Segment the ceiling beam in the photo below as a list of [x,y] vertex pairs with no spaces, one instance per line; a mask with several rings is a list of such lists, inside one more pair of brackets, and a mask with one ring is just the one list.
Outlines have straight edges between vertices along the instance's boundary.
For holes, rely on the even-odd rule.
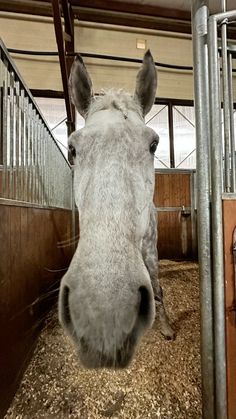
[[133,13],[143,15],[147,15],[151,16],[168,18],[173,19],[186,20],[191,21],[191,11],[184,11],[180,9],[170,8],[161,7],[157,5],[151,5],[139,3],[131,3],[128,1],[119,1],[111,0],[107,1],[101,0],[71,0],[71,4],[74,8],[79,7],[83,7],[95,9],[115,11],[119,12],[128,13]]
[[[75,130],[75,114],[69,93],[68,81],[69,75],[69,61],[66,60],[66,49],[69,43],[68,41],[64,42],[63,29],[61,17],[61,13],[60,4],[59,0],[52,0],[52,6],[55,32],[58,49],[62,80],[65,101],[67,117],[68,136]],[[64,12],[67,7],[68,11],[68,14],[65,19],[66,19],[65,28],[72,33],[68,34],[72,37],[72,44],[70,49],[74,51],[73,47],[74,45],[73,32],[70,20],[68,1],[67,0],[63,0],[64,5],[63,6]],[[71,57],[70,60],[71,63]]]
[[[80,21],[84,21],[110,24],[149,29],[191,34],[191,19],[190,12],[181,10],[165,8],[158,6],[144,4],[130,3],[128,0],[119,2],[115,0],[103,1],[105,0],[70,0],[74,16],[77,16]],[[0,11],[13,12],[17,13],[44,16],[53,16],[50,0],[0,0]],[[236,39],[236,28],[229,25],[228,32],[229,39]]]

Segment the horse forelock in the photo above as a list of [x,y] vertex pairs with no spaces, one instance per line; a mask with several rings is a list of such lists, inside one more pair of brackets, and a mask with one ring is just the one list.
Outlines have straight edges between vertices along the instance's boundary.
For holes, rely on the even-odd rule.
[[132,95],[126,92],[122,89],[117,90],[113,89],[103,90],[99,96],[95,96],[93,101],[92,101],[88,111],[88,117],[98,111],[105,110],[109,110],[116,109],[121,111],[124,115],[127,115],[128,111],[132,111],[137,113],[141,119],[143,119],[141,106],[138,101],[136,101]]

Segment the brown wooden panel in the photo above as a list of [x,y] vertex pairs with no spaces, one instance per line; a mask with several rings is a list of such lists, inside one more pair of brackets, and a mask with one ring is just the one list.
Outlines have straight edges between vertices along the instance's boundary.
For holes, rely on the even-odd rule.
[[232,239],[233,231],[236,225],[236,200],[225,200],[223,203],[223,212],[224,234],[224,253],[225,287],[226,324],[226,346],[227,368],[227,381],[228,413],[228,419],[236,419],[236,313],[231,310],[233,301],[236,296],[234,294],[234,270],[232,248]]
[[170,212],[168,213],[159,213],[157,223],[158,221],[158,242],[157,244],[159,259],[190,259],[193,257],[192,252],[191,217],[184,218],[182,217],[180,212]]
[[[191,215],[185,216],[180,211],[159,212],[157,221],[158,223],[158,253],[160,259],[166,258],[173,259],[191,259],[197,257],[195,248],[193,243],[192,230],[192,222]],[[155,180],[154,202],[155,206],[160,208],[175,207],[191,207],[191,202],[190,179],[191,173],[186,173],[167,172],[165,173],[156,173]]]
[[186,206],[190,206],[191,199],[190,198],[190,174],[186,173],[170,173],[156,173],[155,180],[154,202],[156,207],[169,207]]
[[34,208],[6,205],[0,205],[0,285],[1,289],[0,298],[0,395],[0,418],[8,406],[18,385],[33,349],[36,337],[44,320],[46,312],[56,300],[57,295],[50,292],[58,287],[60,279],[64,272],[50,272],[69,265],[73,252],[73,247],[58,248],[58,242],[67,239],[71,236],[71,212],[67,210],[57,209],[52,210],[39,208]]

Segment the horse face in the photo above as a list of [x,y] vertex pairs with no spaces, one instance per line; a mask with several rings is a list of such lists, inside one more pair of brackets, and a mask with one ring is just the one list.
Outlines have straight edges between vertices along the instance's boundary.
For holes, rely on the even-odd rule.
[[94,101],[92,94],[92,84],[81,58],[76,59],[72,69],[70,81],[72,97],[77,109],[86,119],[85,127],[71,136],[70,142],[75,158],[75,178],[74,182],[75,196],[80,218],[80,240],[71,264],[61,283],[59,303],[59,314],[60,322],[75,343],[82,363],[87,367],[126,367],[132,358],[138,341],[146,329],[152,325],[155,313],[153,292],[149,275],[143,260],[141,251],[143,238],[148,228],[152,203],[154,183],[153,154],[158,141],[157,135],[144,124],[143,116],[149,111],[155,98],[156,84],[156,72],[151,53],[147,52],[137,78],[135,94],[133,98],[124,92],[110,92]]

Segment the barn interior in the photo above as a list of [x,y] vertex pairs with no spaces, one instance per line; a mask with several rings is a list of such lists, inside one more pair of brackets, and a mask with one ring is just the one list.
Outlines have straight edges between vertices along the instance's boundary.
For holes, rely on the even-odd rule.
[[[0,377],[0,416],[8,418],[75,418],[181,418],[236,419],[235,386],[234,377],[236,366],[234,311],[232,301],[235,297],[233,284],[232,231],[236,223],[233,203],[225,204],[223,218],[231,221],[224,230],[226,355],[226,416],[208,396],[212,389],[206,389],[202,373],[204,366],[200,356],[203,339],[201,335],[199,277],[198,198],[199,190],[197,162],[196,117],[196,87],[194,92],[194,67],[193,18],[200,1],[171,0],[109,0],[0,0],[0,110],[1,114],[0,183],[0,265],[1,269],[0,312]],[[75,110],[69,95],[68,78],[75,54],[81,54],[91,77],[95,95],[111,88],[134,92],[136,75],[146,49],[151,49],[158,73],[158,88],[155,103],[146,118],[146,124],[158,133],[160,141],[154,160],[155,172],[154,201],[158,225],[158,251],[160,262],[160,279],[166,296],[168,311],[176,332],[176,341],[164,342],[158,330],[158,322],[145,338],[131,368],[118,373],[111,371],[84,371],[78,363],[75,352],[57,323],[57,297],[60,280],[69,265],[79,239],[79,219],[74,203],[72,183],[71,157],[68,148],[68,136],[76,129],[83,127],[85,121]],[[227,44],[231,55],[232,75],[230,105],[232,102],[231,133],[236,125],[236,61],[236,26],[233,20],[219,25],[219,53],[221,57],[222,26],[227,25]],[[208,6],[210,16],[235,10],[235,0],[209,0],[201,3]],[[236,192],[229,187],[225,192]]]

